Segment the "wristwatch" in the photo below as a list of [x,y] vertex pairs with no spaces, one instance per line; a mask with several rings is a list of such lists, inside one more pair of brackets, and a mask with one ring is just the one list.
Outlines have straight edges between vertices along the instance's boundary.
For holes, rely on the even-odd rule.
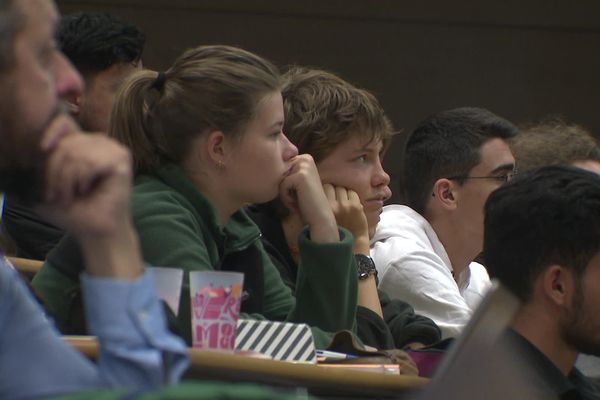
[[371,257],[363,254],[354,254],[357,266],[358,278],[360,280],[364,280],[373,275],[374,275],[375,280],[377,286],[379,283],[377,270],[375,266],[374,262]]

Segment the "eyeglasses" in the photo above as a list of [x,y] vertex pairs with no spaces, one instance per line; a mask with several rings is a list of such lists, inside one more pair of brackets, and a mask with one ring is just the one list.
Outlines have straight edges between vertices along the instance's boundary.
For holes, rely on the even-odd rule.
[[512,171],[507,173],[499,175],[487,176],[454,176],[446,178],[452,180],[456,180],[477,179],[490,179],[495,180],[500,183],[506,183],[510,181],[517,175],[517,171]]

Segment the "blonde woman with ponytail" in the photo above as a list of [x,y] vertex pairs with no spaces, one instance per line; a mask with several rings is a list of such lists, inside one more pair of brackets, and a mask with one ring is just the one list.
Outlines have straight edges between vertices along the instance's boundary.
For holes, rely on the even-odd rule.
[[[307,323],[312,327],[317,346],[322,348],[329,344],[332,332],[354,328],[357,291],[356,267],[353,255],[351,234],[336,224],[314,162],[309,155],[300,155],[282,131],[284,115],[279,74],[272,64],[258,56],[240,49],[226,46],[203,46],[187,51],[165,72],[140,71],[126,81],[118,94],[113,111],[110,134],[131,149],[136,177],[132,198],[132,212],[145,260],[153,265],[182,268],[186,271],[203,270],[230,270],[244,272],[246,297],[242,304],[242,317]],[[299,211],[307,225],[299,235],[300,265],[295,294],[284,284],[261,243],[259,230],[241,208],[248,203],[262,203],[279,196],[289,208]],[[67,294],[77,288],[79,265],[76,248],[66,238],[50,255],[35,284],[46,299],[59,325],[64,329],[71,327],[77,300]],[[184,337],[190,338],[189,284],[186,273],[179,315],[179,324]]]

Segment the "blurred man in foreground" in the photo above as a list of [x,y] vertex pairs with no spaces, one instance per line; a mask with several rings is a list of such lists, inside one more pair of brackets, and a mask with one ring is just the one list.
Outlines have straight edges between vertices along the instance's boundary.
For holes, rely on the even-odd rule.
[[86,262],[84,281],[85,303],[90,327],[101,343],[97,366],[63,342],[16,274],[4,260],[0,266],[0,398],[29,398],[64,394],[106,387],[124,387],[137,390],[155,388],[178,379],[187,364],[183,342],[168,332],[161,306],[155,294],[152,278],[144,273],[136,235],[128,211],[131,176],[130,157],[126,150],[101,134],[83,134],[71,118],[61,112],[61,99],[82,90],[81,78],[57,48],[54,36],[58,15],[53,2],[45,0],[0,0],[0,90],[2,101],[0,108],[0,190],[16,195],[25,202],[36,205],[42,215],[79,239]]
[[599,356],[600,349],[600,175],[578,168],[563,166],[552,166],[535,170],[493,193],[486,204],[484,251],[486,263],[491,276],[497,278],[524,303],[513,322],[512,339],[520,354],[526,356],[530,365],[536,370],[536,378],[531,382],[541,390],[548,390],[560,399],[600,399],[600,384],[585,377],[573,366],[579,352]]
[[[111,15],[103,13],[78,13],[64,16],[58,25],[56,35],[57,45],[82,76],[84,80],[84,90],[69,90],[62,96],[70,114],[83,130],[91,132],[107,132],[111,112],[116,92],[125,78],[142,66],[141,58],[145,42],[145,35],[134,26]],[[64,231],[46,220],[31,208],[13,195],[7,198],[2,218],[4,226],[14,245],[14,254],[19,257],[42,260],[64,235]]]

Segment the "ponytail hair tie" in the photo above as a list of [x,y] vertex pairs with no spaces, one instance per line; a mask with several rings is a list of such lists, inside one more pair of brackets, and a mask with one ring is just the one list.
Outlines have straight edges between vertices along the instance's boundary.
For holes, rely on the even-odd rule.
[[151,87],[159,91],[160,92],[163,88],[167,78],[165,73],[161,71],[162,72],[158,72],[157,76],[153,83]]

